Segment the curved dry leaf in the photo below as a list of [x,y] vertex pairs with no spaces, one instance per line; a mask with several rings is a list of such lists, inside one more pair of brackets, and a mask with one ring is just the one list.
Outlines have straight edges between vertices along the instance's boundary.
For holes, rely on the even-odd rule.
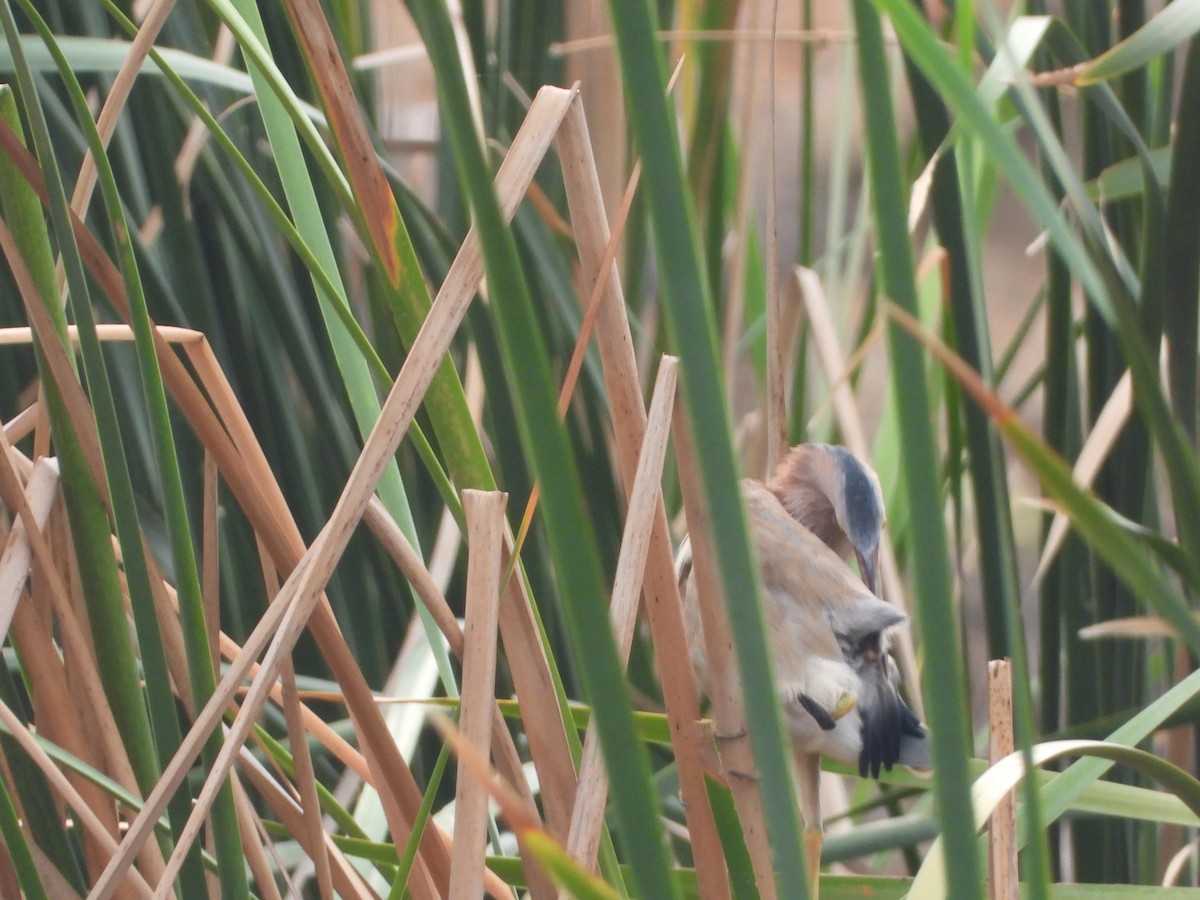
[[[1130,416],[1133,406],[1132,382],[1130,372],[1126,370],[1104,406],[1092,430],[1085,441],[1073,468],[1073,476],[1081,486],[1090,487],[1116,442]],[[1069,529],[1069,520],[1064,513],[1058,512],[1048,532],[1031,585],[1036,589],[1061,548]]]

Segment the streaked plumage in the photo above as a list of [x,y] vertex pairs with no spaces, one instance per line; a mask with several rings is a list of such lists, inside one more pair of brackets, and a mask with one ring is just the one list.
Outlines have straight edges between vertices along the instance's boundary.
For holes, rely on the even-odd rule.
[[[820,849],[819,757],[823,755],[857,766],[861,774],[875,777],[898,762],[919,767],[929,766],[924,730],[897,693],[898,671],[888,655],[887,630],[905,621],[905,615],[873,594],[881,533],[885,521],[877,476],[840,446],[810,444],[794,448],[768,483],[749,479],[742,481],[742,494],[763,590],[764,611],[780,694],[800,775],[801,806],[807,824],[813,877]],[[692,662],[702,689],[709,684],[708,662],[691,563],[689,541],[680,547],[677,565]],[[857,579],[844,560],[854,553],[864,580]]]

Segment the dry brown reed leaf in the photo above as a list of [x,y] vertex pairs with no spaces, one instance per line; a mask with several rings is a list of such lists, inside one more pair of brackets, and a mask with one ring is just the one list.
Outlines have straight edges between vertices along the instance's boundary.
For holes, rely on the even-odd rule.
[[1029,74],[1029,84],[1034,87],[1074,88],[1079,76],[1085,71],[1092,61],[1088,61],[1068,67]]
[[[42,408],[41,404],[36,401],[24,409],[7,422],[4,423],[3,430],[10,443],[16,443],[32,432],[35,427]],[[44,457],[47,454],[39,454]]]
[[[601,309],[607,283],[604,278],[595,278],[593,287],[584,308],[584,314],[558,397],[556,411],[561,420],[565,417],[575,390],[597,318]],[[641,172],[641,161],[637,160],[633,167],[616,221],[615,230],[607,240],[604,255],[596,271],[601,272],[609,271],[615,260],[636,192]],[[540,482],[535,482],[528,498],[516,539],[516,550],[515,557],[519,557],[530,528],[540,497]]]
[[[527,834],[535,832],[544,836],[546,840],[555,841],[553,837],[544,831],[538,818],[530,813],[519,793],[492,770],[488,763],[486,756],[465,740],[462,735],[446,717],[436,712],[431,714],[430,721],[460,760],[460,778],[465,775],[482,788],[496,801],[517,838],[522,859],[536,859],[535,855],[527,845]],[[499,900],[509,900],[513,891],[502,883],[499,891],[489,890],[488,894]],[[544,874],[540,867],[534,867],[532,871]]]
[[[665,355],[659,368],[645,435],[630,498],[609,611],[617,652],[623,665],[627,664],[637,618],[638,605],[655,517],[661,498],[661,483],[677,383],[677,360]],[[579,786],[567,846],[567,853],[585,868],[594,871],[608,792],[609,779],[601,753],[598,731],[594,723],[588,728],[580,770]]]
[[20,512],[9,534],[0,558],[0,644],[4,641],[17,604],[25,588],[33,555],[29,527],[39,530],[44,528],[49,517],[58,489],[59,476],[57,464],[42,458],[35,465],[25,494],[10,480],[1,478],[4,472],[12,473],[8,465],[0,462],[0,489],[10,510],[14,508],[9,499],[14,489],[24,499]]
[[[23,650],[23,660],[34,688],[34,704],[42,735],[59,743],[63,748],[108,773],[131,794],[140,794],[134,774],[101,683],[81,601],[75,603],[60,568],[71,571],[74,547],[66,536],[63,516],[51,517],[57,496],[58,471],[46,457],[32,465],[0,434],[0,495],[16,519],[34,560],[29,594],[14,607],[12,626],[14,642]],[[70,777],[100,816],[112,818],[114,808],[103,790],[72,773]],[[145,849],[141,857],[148,876],[163,871],[165,864],[156,845]],[[21,489],[16,468],[29,466],[28,495]],[[96,849],[84,838],[90,861],[97,858]],[[55,615],[61,653],[56,645],[51,612]],[[59,539],[48,540],[44,532],[48,524]]]
[[[107,498],[107,483],[101,462],[99,439],[91,409],[70,359],[61,343],[22,256],[5,222],[0,218],[0,249],[8,261],[11,273],[32,326],[37,335],[39,345],[88,466],[90,474],[102,497]],[[7,135],[15,136],[6,122],[0,122],[0,141]],[[17,146],[24,150],[18,139]]]
[[[366,712],[372,695],[347,647],[326,600],[322,594],[310,624],[327,661],[347,697],[348,708],[362,739],[367,766],[372,774],[367,780],[379,791],[393,834],[411,820],[419,806],[419,792],[376,709]],[[188,346],[189,359],[221,415],[223,424],[236,443],[234,466],[243,465],[242,469],[221,468],[227,480],[236,473],[241,484],[253,486],[263,505],[255,507],[260,516],[251,515],[259,538],[270,547],[276,565],[295,566],[303,551],[303,544],[267,462],[249,424],[207,342]],[[434,836],[422,845],[424,852],[441,857],[442,845]],[[448,878],[448,858],[444,858],[442,867]],[[423,867],[423,857],[418,856],[417,865]],[[332,734],[322,723],[322,731]]]
[[[602,295],[599,282],[584,307],[585,312],[557,400],[556,411],[560,419],[564,418],[575,389],[600,305]],[[599,271],[613,264],[640,176],[641,167],[640,161],[634,164],[625,192],[615,232],[607,245],[603,262]],[[535,482],[528,498],[515,541],[514,561],[519,558],[540,499],[540,482]],[[550,210],[542,214],[545,218],[551,211],[557,218],[557,213],[550,204]],[[531,191],[537,186],[531,183]],[[564,161],[564,172],[568,164]],[[568,224],[568,234],[572,230]]]
[[208,643],[212,657],[213,673],[219,672],[221,623],[220,610],[219,508],[218,487],[219,475],[216,462],[211,453],[205,450],[203,464],[201,546],[200,575],[201,579],[201,600],[208,631]]
[[[42,536],[58,495],[59,475],[56,463],[44,458],[35,463],[25,493],[21,489],[8,457],[0,463],[0,490],[9,509],[17,514],[0,561],[3,591],[0,601],[0,641],[11,625],[14,645],[21,649],[24,663],[33,678],[33,702],[41,735],[52,740],[61,737],[63,747],[103,770],[104,754],[96,749],[112,744],[116,728],[106,729],[98,721],[108,709],[89,648],[76,639],[73,646],[82,657],[67,656],[64,663],[55,644],[47,592],[66,590],[52,562],[52,551]],[[73,774],[68,777],[109,833],[115,833],[117,822],[115,807],[102,789]],[[93,835],[83,832],[85,862],[94,871],[101,869],[111,854]],[[76,710],[69,698],[77,694],[72,687],[82,680],[83,690],[105,703],[104,710]],[[39,567],[26,594],[36,544]],[[80,635],[72,618],[66,626],[72,638]]]
[[[191,685],[190,662],[187,657],[182,627],[178,617],[178,606],[172,604],[166,583],[147,542],[143,540],[144,554],[149,574],[150,587],[162,645],[175,695],[190,715],[194,714],[195,706]],[[121,560],[121,549],[114,535],[112,541],[117,558]],[[126,608],[130,609],[128,605],[128,593],[126,589]]]
[[629,503],[610,605],[610,615],[613,624],[618,653],[623,662],[627,662],[631,647],[638,605],[656,509],[661,499],[661,483],[678,381],[678,359],[664,354],[659,367],[635,475],[630,490]]
[[[584,291],[589,297],[603,285],[595,332],[612,419],[617,461],[627,498],[633,486],[647,422],[637,364],[620,281],[609,253],[612,242],[583,105],[574,104],[557,139],[570,213],[576,236]],[[699,884],[705,897],[727,897],[728,883],[722,846],[716,829],[704,781],[703,745],[694,726],[700,715],[698,694],[691,666],[683,654],[663,652],[666,648],[686,647],[686,637],[674,568],[673,551],[663,503],[656,508],[644,578],[643,590],[674,747]]]
[[[271,860],[267,856],[267,847],[274,849],[263,824],[241,780],[233,780],[233,788],[236,818],[245,850],[248,867],[257,887],[258,894],[265,900],[282,900],[275,878]],[[278,870],[286,878],[286,867],[279,863],[278,854],[272,853]]]
[[530,186],[529,192],[527,196],[534,209],[547,225],[553,233],[567,240],[574,240],[571,224],[560,215],[553,202],[535,181]]
[[674,432],[677,464],[692,550],[693,574],[697,587],[702,626],[710,669],[709,690],[715,733],[722,735],[718,756],[723,770],[731,774],[727,781],[738,815],[760,898],[771,900],[777,896],[771,853],[760,792],[753,776],[756,766],[749,740],[740,678],[719,575],[714,564],[716,557],[709,516],[696,465],[689,424],[681,407],[676,406]]
[[[261,455],[246,451],[258,448],[247,426],[241,431],[237,403],[228,403],[232,395],[206,343],[201,341],[188,348],[189,355],[209,393],[209,398],[222,412],[223,421],[216,419],[209,404],[191,381],[179,360],[168,349],[161,333],[155,333],[156,349],[173,395],[216,460],[224,476],[284,572],[295,565],[302,551],[295,528]],[[420,797],[402,761],[389,756],[383,742],[386,735],[363,707],[365,685],[356,685],[354,675],[344,668],[348,655],[338,656],[343,647],[330,634],[336,632],[336,626],[326,606],[310,595],[316,585],[323,583],[327,568],[341,552],[334,549],[341,538],[339,531],[351,527],[360,511],[343,517],[326,531],[329,536],[321,566],[300,570],[292,569],[294,580],[291,592],[285,587],[284,595],[302,594],[302,606],[317,608],[311,624],[346,694],[364,742],[372,769],[390,773],[395,773],[397,761],[407,779],[383,779],[385,783],[405,782],[396,793],[408,795],[389,804],[386,789],[384,799],[394,834],[404,835],[403,816]],[[283,638],[274,643],[264,662],[277,666],[285,647],[308,618],[305,611],[292,608],[277,612],[273,607],[255,631],[217,695],[204,712],[163,781],[147,805],[143,822],[149,822],[158,813],[150,811],[157,805],[159,809],[206,735],[217,724],[219,704],[231,701],[233,691],[268,638],[281,623],[286,626]],[[442,295],[454,296],[457,287],[458,296],[442,305],[452,307],[440,324],[441,331],[426,341],[435,346],[453,331],[483,269],[476,247],[465,246],[443,290]],[[546,101],[540,109],[536,100],[527,120],[529,131],[523,129],[532,145],[547,143],[556,129],[566,107],[574,98],[573,92],[544,92],[538,98]],[[88,265],[118,310],[128,315],[120,277],[88,232],[77,220],[75,226]],[[510,153],[497,180],[499,184],[507,178],[508,183],[528,182],[544,154],[544,149],[536,153]],[[543,749],[560,743],[562,749],[551,753],[534,751],[535,762],[545,767],[548,755],[557,758],[557,776],[569,779],[572,790],[560,796],[572,795],[574,775],[568,747],[552,735],[541,742]],[[128,866],[135,845],[148,837],[148,827],[144,823],[139,830],[136,819],[119,857],[105,874],[110,887],[122,866]],[[432,838],[422,844],[422,856],[417,860],[418,882],[414,887],[419,897],[433,890],[433,881],[421,882],[421,870],[432,841],[435,866],[444,877],[447,864],[444,845],[438,851],[438,839]],[[189,827],[194,834],[215,784],[220,780],[220,766],[210,781]],[[527,615],[519,628],[518,644],[538,644],[536,624]],[[539,643],[537,654],[520,658],[535,660],[531,673],[533,681],[547,680],[548,667],[543,656],[539,667],[536,662],[541,650]],[[252,711],[243,710],[239,717],[243,732],[255,706],[261,702],[262,688],[256,696],[254,689],[246,704]],[[424,390],[413,388],[424,376],[424,371],[414,371],[412,379],[404,386],[410,389],[409,397],[418,397]],[[254,685],[275,684],[268,665],[260,669]],[[521,195],[520,190],[510,190],[504,202],[511,211]],[[19,165],[23,162],[31,181],[37,186],[37,174],[27,158],[17,160]],[[363,481],[370,482],[373,476],[372,465],[362,467]],[[397,439],[404,425],[396,425],[386,439]],[[414,370],[429,364],[429,360],[414,354],[422,362],[406,367]],[[518,588],[519,606],[528,614],[528,599],[520,595]],[[556,729],[561,738],[565,727],[559,714]],[[554,782],[539,768],[543,784]],[[352,484],[360,493],[366,493],[352,478]],[[512,657],[511,643],[506,636],[506,648]],[[441,354],[434,350],[428,357],[436,359]],[[410,407],[401,409],[401,418],[408,414]],[[239,743],[244,734],[235,736],[234,743]],[[552,731],[555,727],[551,721],[546,727]],[[228,767],[229,761],[224,759],[221,767]]]
[[[501,599],[500,632],[517,695],[521,700],[522,717],[531,755],[537,771],[548,830],[562,843],[567,838],[577,787],[577,777],[574,760],[566,735],[568,721],[561,710],[538,625],[524,578],[510,578],[504,587]],[[502,558],[507,569],[513,558],[511,539],[506,537]]]
[[[1073,478],[1081,486],[1090,488],[1129,419],[1133,409],[1133,391],[1130,371],[1126,370],[1110,395],[1081,449],[1072,469]],[[1048,531],[1032,582],[1035,588],[1040,585],[1047,571],[1061,549],[1070,527],[1070,521],[1067,515],[1061,511],[1056,514]]]
[[[232,445],[225,430],[217,421],[207,403],[190,381],[179,360],[168,353],[166,358],[178,368],[163,366],[165,374],[172,372],[181,376],[186,382],[181,391],[175,391],[176,385],[172,385],[176,397],[185,396],[185,412],[209,449],[224,462],[222,470],[237,495],[240,490],[250,493],[250,498],[259,502],[247,504],[245,492],[239,496],[259,535],[277,551],[286,557],[291,552],[297,559],[299,555],[289,538],[299,543],[298,530],[289,532],[276,526],[278,519],[270,514],[274,511],[261,492],[262,487],[273,487],[278,497],[278,488],[264,462],[257,479],[248,473],[242,455]],[[161,781],[147,802],[154,805],[163,804],[192,760],[207,735],[220,719],[218,703],[228,702],[240,681],[266,642],[272,629],[283,612],[283,607],[271,607],[248,643],[256,643],[257,647],[233,661],[230,672],[208,707],[208,717],[185,738],[180,753],[167,768]],[[362,690],[369,696],[370,692],[357,669],[350,660],[351,673],[345,665],[331,667],[348,695],[352,714],[360,724],[365,717],[363,713]],[[97,888],[109,889],[120,867],[127,866],[134,845],[144,842],[148,834],[146,826],[138,827],[139,819],[135,821],[125,839],[122,852],[110,868],[113,874],[106,873]],[[205,365],[220,371],[206,343],[202,342],[190,348],[192,360],[199,370]],[[332,614],[328,612],[328,620],[323,622],[325,629],[315,628],[319,642],[323,636],[327,645],[331,637],[340,640]],[[360,727],[360,733],[367,747],[382,747],[381,739],[368,728]],[[214,378],[209,370],[211,380],[208,384],[211,390],[214,383],[229,389],[222,375]],[[390,794],[384,789],[385,808],[394,814],[400,811],[386,801]],[[361,688],[355,697],[351,692],[356,680]],[[145,822],[153,821],[144,810]],[[396,771],[396,765],[391,765],[389,771]],[[423,866],[419,857],[417,867]],[[414,790],[419,805],[419,794]],[[165,360],[160,353],[160,363]],[[289,523],[295,529],[294,521]]]
[[[566,723],[559,705],[538,625],[523,581],[517,577],[506,584],[501,599],[500,632],[517,695],[522,698],[523,715],[532,758],[541,784],[546,817],[551,832],[565,840],[575,791],[575,765],[566,736]],[[512,216],[569,111],[578,103],[577,92],[546,86],[538,92],[496,178],[497,196],[506,219]],[[470,233],[443,284],[439,296],[470,298],[484,273],[477,239]],[[507,538],[504,554],[506,564],[515,557]]]
[[[323,719],[302,703],[301,714],[306,731],[333,755],[340,762],[368,783],[372,783],[372,776],[364,757]],[[218,631],[214,645],[215,653],[232,663],[242,653],[242,647],[225,633]],[[160,616],[160,622],[176,620],[178,615],[178,596],[171,585],[158,579],[152,579],[152,586],[160,587],[170,606],[170,614]],[[312,695],[312,699],[346,703],[345,694],[340,692],[333,696],[320,692],[297,692],[301,696]],[[283,702],[281,685],[276,684],[271,693],[271,699],[282,708]],[[255,663],[250,669],[250,677],[258,672],[259,667]],[[236,711],[236,705],[231,703],[230,710]]]
[[500,807],[502,814],[508,821],[519,841],[526,831],[541,831],[550,841],[555,839],[543,831],[537,818],[528,815],[516,792],[490,766],[486,758],[471,745],[464,741],[461,734],[448,717],[436,712],[430,715],[431,723],[456,755],[465,761],[467,772],[476,783],[485,788]]
[[[141,23],[116,74],[113,78],[103,107],[95,124],[102,145],[107,146],[135,82],[150,51],[175,4],[175,0],[154,0]],[[96,165],[89,147],[85,152],[71,201],[71,208],[81,219],[85,218],[97,177]]]
[[[114,832],[107,823],[101,821],[91,804],[84,799],[80,793],[33,737],[26,727],[4,702],[0,700],[0,722],[36,766],[73,813],[89,838],[102,848],[107,857],[117,852],[117,843],[112,836]],[[150,897],[152,892],[144,877],[138,871],[130,871],[124,880],[123,887],[140,897]]]
[[355,217],[374,245],[385,274],[392,286],[398,285],[401,277],[401,264],[395,237],[399,224],[399,212],[392,193],[369,136],[339,48],[318,0],[287,0],[285,7],[326,115],[333,142],[339,153],[356,202]]
[[788,452],[788,406],[786,392],[788,362],[785,352],[790,342],[784,330],[784,296],[779,286],[778,267],[779,258],[778,243],[777,152],[776,130],[777,122],[776,89],[777,76],[776,57],[778,38],[778,0],[773,1],[770,14],[771,41],[767,71],[769,116],[765,259],[766,263],[767,355],[767,387],[765,424],[766,432],[766,474],[773,472],[777,463]]
[[[323,900],[332,900],[333,886],[329,859],[325,851],[325,836],[313,765],[308,745],[302,705],[299,698],[293,661],[290,656],[285,659],[281,668],[278,699],[284,711],[286,726],[293,757],[294,785],[300,800],[300,830],[292,832],[296,839],[305,849],[314,867],[319,893]],[[278,575],[261,541],[258,541],[258,550],[267,596],[276,596],[279,590]]]
[[[468,559],[465,631],[459,722],[460,739],[484,760],[488,759],[495,702],[495,681],[501,552],[506,526],[504,515],[507,498],[505,493],[465,490],[462,497],[468,533]],[[464,759],[460,754],[455,797],[454,838],[449,896],[454,900],[474,900],[483,890],[484,857],[487,841],[487,794],[477,788],[470,776]]]
[[446,639],[452,654],[461,661],[464,656],[464,636],[461,626],[437,584],[417,552],[382,502],[376,496],[369,505],[364,520],[380,544],[392,559],[415,593],[419,601],[423,604]]
[[[41,592],[35,588],[17,607],[12,624],[11,636],[15,646],[19,647],[33,688],[31,696],[33,715],[40,736],[62,748],[87,764],[102,770],[106,768],[98,726],[87,710],[75,710],[68,699],[80,693],[82,679],[71,657],[61,661],[53,639],[52,622],[37,613]],[[65,775],[108,834],[115,834],[118,822],[111,798],[100,788],[74,773]],[[85,868],[93,874],[102,869],[111,855],[91,832],[83,831],[82,838]]]
[[[156,348],[163,370],[176,398],[208,448],[221,456],[226,464],[226,476],[253,521],[255,511],[273,509],[278,511],[269,529],[262,529],[262,522],[255,522],[258,533],[276,542],[276,552],[280,552],[278,545],[282,544],[282,556],[298,559],[302,548],[298,530],[290,519],[280,493],[259,451],[258,459],[262,462],[257,479],[246,475],[241,458],[229,443],[226,434],[177,358],[168,350],[165,336],[156,330],[155,335]],[[358,720],[359,730],[369,751],[375,747],[390,764],[388,768],[395,772],[398,768],[408,775],[409,787],[407,804],[412,816],[420,803],[420,793],[394,747],[375,709],[370,702],[364,703],[364,694],[371,694],[342,641],[327,603],[314,620],[314,629],[333,670],[347,692],[351,713]],[[121,313],[128,317],[127,304],[120,276],[90,234],[76,218],[74,225],[79,243],[90,269]],[[22,146],[11,141],[11,132],[0,128],[0,140],[34,187],[41,191],[44,203],[44,194],[39,173]],[[226,398],[232,398],[232,394],[206,344],[200,339],[199,353],[192,352],[193,365],[197,359],[209,365],[210,382],[222,386],[227,391]],[[398,801],[389,790],[383,790],[384,807],[395,830],[398,823],[402,824],[406,819]],[[116,865],[128,865],[127,861],[140,845],[145,845],[145,836],[134,842],[127,834],[126,845],[119,854],[122,858]],[[275,504],[268,503],[258,490],[260,486],[274,487]],[[39,304],[31,304],[30,317],[36,328],[40,320],[38,313],[44,314]],[[444,860],[444,848],[440,842],[431,839],[430,844],[435,857],[440,849]],[[49,347],[61,355],[64,363],[66,359],[56,340]],[[169,778],[160,782],[165,799]],[[65,380],[67,386],[78,385],[72,377]],[[247,425],[246,431],[254,448],[253,437]],[[245,422],[244,417],[232,416],[234,421]],[[376,727],[372,727],[371,714],[377,721]],[[241,410],[233,402],[232,406],[240,414]],[[247,494],[252,498],[252,502],[246,504]],[[265,629],[259,640],[265,642]],[[386,785],[392,784],[387,779],[380,779]],[[419,857],[418,868],[425,864]],[[170,790],[179,785],[177,780]],[[59,370],[65,370],[60,361]],[[91,418],[85,415],[84,421]]]
[[301,830],[292,833],[305,849],[314,866],[319,895],[324,900],[333,900],[334,890],[330,861],[326,852],[325,835],[314,770],[296,686],[296,677],[293,661],[288,657],[281,670],[281,682],[283,706],[294,766],[294,783],[301,800]]
[[[797,266],[795,273],[807,314],[813,342],[830,388],[834,409],[844,441],[851,451],[862,460],[869,460],[871,456],[860,411],[847,374],[851,370],[842,354],[832,313],[819,278],[813,270]],[[923,699],[918,688],[920,681],[912,635],[907,629],[900,629],[892,639],[904,683],[910,686],[909,699],[918,718],[924,719]],[[885,528],[880,543],[880,578],[885,598],[907,614],[909,607],[894,550]]]
[[[558,705],[553,679],[541,640],[541,633],[523,582],[513,578],[502,593],[500,630],[516,691],[522,699],[523,718],[531,755],[541,783],[547,820],[552,831],[566,839],[576,780],[573,757],[566,736],[566,721]],[[511,218],[570,108],[578,102],[576,92],[546,86],[539,91],[495,178],[497,194],[504,216]],[[470,232],[439,291],[439,302],[466,304],[474,293],[484,272],[477,237]],[[506,767],[516,763],[515,748],[504,746],[505,754],[496,756]],[[514,556],[508,544],[504,551],[506,563]]]
[[[739,167],[727,285],[713,285],[713,291],[725,290],[726,294],[721,340],[724,356],[725,384],[737,385],[743,361],[746,277],[751,230],[757,228],[755,205],[757,187],[755,166],[743,165]],[[764,139],[762,129],[758,127],[764,102],[763,92],[770,80],[770,74],[762,71],[769,59],[756,48],[743,45],[727,44],[719,47],[714,81],[722,92],[728,92],[735,79],[739,85],[737,134],[741,135],[743,159],[755,159]],[[751,20],[750,30],[771,33],[766,20],[771,11],[770,3],[754,3],[744,10]],[[707,179],[702,182],[693,177],[693,187],[710,184],[712,159],[705,159],[697,173]],[[736,20],[739,4],[728,4],[727,22],[731,27]],[[715,139],[709,143],[709,156],[714,158],[720,143]],[[725,99],[714,99],[714,103],[725,106]],[[739,71],[732,75],[732,68],[736,63]]]
[[887,316],[927,349],[930,354],[953,376],[973,400],[999,427],[1016,418],[1016,412],[985,384],[977,372],[940,340],[928,332],[922,322],[907,311],[888,300],[883,300],[882,309]]
[[[40,848],[36,842],[29,842],[29,849],[47,894],[53,900],[78,900],[79,895],[73,884],[69,882],[58,867]],[[0,878],[0,897],[20,897],[22,894],[20,885],[16,878],[15,873],[5,867],[9,874]],[[11,877],[11,881],[5,881],[3,877]]]
[[936,271],[940,279],[941,297],[951,297],[950,278],[950,257],[945,248],[939,245],[934,245],[918,262],[916,270],[916,283],[922,284]]
[[[239,770],[291,835],[304,835],[306,827],[300,805],[247,749],[243,748],[238,757]],[[321,837],[328,857],[331,862],[333,882],[338,893],[345,897],[374,897],[373,893],[363,884],[355,869],[324,832]],[[286,873],[288,868],[280,862],[276,865],[279,872]],[[263,748],[263,756],[270,759],[272,755]]]
[[1179,638],[1179,632],[1168,622],[1157,616],[1135,616],[1101,622],[1080,629],[1078,633],[1080,638],[1086,640],[1112,639]]
[[[179,188],[179,195],[185,217],[190,219],[192,215],[191,202],[191,182],[202,152],[209,142],[210,134],[204,120],[198,115],[192,117],[175,158],[173,169]],[[213,42],[212,61],[222,65],[228,65],[238,47],[236,39],[227,25],[222,21],[218,26]],[[149,210],[138,230],[142,241],[148,246],[157,241],[165,224],[160,203],[155,203]]]
[[[134,340],[133,330],[129,325],[114,323],[97,323],[96,328],[97,339],[101,342],[128,342]],[[157,326],[158,333],[167,343],[182,344],[204,340],[204,335],[196,330],[175,326]],[[32,342],[35,330],[26,326],[0,328],[0,346],[26,345]],[[78,328],[74,325],[67,325],[68,339],[74,346],[79,340]],[[13,419],[14,424],[19,416]]]
[[[557,410],[559,416],[564,418],[574,392],[596,321],[602,308],[609,282],[604,277],[595,277],[593,286],[584,307],[584,315],[559,396]],[[606,241],[604,253],[595,271],[601,274],[612,270],[641,176],[641,160],[634,164],[611,234]]]

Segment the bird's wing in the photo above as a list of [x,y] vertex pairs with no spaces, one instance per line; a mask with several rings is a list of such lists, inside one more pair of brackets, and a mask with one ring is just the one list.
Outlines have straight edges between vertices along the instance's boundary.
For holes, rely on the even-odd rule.
[[810,655],[841,660],[841,648],[824,607],[825,597],[837,589],[839,569],[852,583],[852,575],[835,553],[791,517],[775,495],[760,482],[745,480],[743,490],[749,528],[764,590],[773,602],[766,604],[767,624],[772,633],[772,644],[777,656],[777,665],[783,670],[779,657],[793,655],[800,661]]

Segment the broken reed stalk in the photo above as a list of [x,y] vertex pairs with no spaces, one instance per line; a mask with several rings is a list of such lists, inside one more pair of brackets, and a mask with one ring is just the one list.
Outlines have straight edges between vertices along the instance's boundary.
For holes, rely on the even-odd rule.
[[[1016,830],[1016,807],[1015,798],[1010,791],[1000,802],[989,820],[988,829],[989,864],[989,897],[993,900],[1014,900],[1019,897],[1019,887]],[[988,669],[989,760],[993,764],[1014,752],[1011,660],[989,660]]]
[[[463,743],[472,747],[481,759],[488,760],[495,703],[495,683],[497,622],[499,603],[501,554],[506,525],[504,515],[508,496],[504,493],[466,490],[462,497],[468,533],[468,561],[465,636],[459,722],[459,732]],[[454,836],[449,897],[453,900],[472,900],[483,892],[488,794],[475,783],[463,757],[459,756],[455,800]]]

